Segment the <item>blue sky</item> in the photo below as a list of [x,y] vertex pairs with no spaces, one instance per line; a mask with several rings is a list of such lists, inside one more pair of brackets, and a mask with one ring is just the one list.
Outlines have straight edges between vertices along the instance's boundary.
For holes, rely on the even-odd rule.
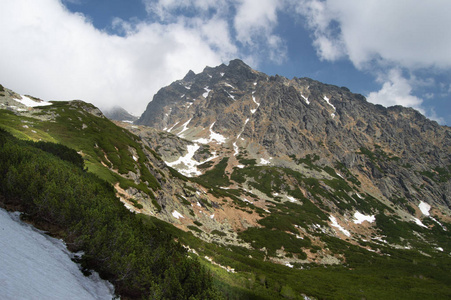
[[103,108],[117,104],[137,115],[141,114],[158,89],[184,76],[190,69],[197,73],[207,66],[215,66],[238,57],[254,68],[270,75],[278,74],[287,77],[309,77],[326,83],[349,87],[351,91],[363,94],[371,102],[386,106],[399,105],[414,107],[430,118],[447,125],[451,125],[451,18],[447,15],[451,8],[451,1],[443,0],[414,1],[408,0],[169,0],[0,0],[0,38],[3,42],[0,48],[0,84],[23,94],[30,94],[48,100],[82,99]]

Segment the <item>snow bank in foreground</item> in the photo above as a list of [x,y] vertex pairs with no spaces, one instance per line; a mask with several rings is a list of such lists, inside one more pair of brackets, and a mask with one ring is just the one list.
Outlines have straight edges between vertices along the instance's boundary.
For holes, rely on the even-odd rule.
[[18,214],[11,214],[0,208],[0,259],[1,263],[0,272],[0,299],[105,299],[110,299],[114,298],[113,287],[109,282],[100,279],[96,273],[87,278],[83,275],[76,264],[71,260],[69,252],[62,241],[50,237],[40,232],[30,225],[20,221]]

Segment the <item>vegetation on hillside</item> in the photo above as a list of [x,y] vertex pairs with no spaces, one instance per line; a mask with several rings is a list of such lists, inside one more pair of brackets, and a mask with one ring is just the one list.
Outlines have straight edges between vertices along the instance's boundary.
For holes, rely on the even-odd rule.
[[118,294],[127,298],[174,299],[214,299],[219,297],[212,287],[211,275],[196,260],[187,257],[186,250],[167,233],[149,220],[144,221],[129,211],[119,202],[111,185],[92,174],[84,171],[77,153],[62,145],[25,142],[15,138],[0,128],[0,195],[3,205],[20,207],[26,218],[59,235],[66,241],[71,250],[84,252],[81,262],[86,269],[93,269],[99,272],[103,278],[110,280],[115,286]]
[[[422,220],[430,230],[395,216],[396,205],[415,211],[406,201],[398,197],[385,205],[370,195],[359,192],[360,181],[339,161],[332,167],[320,165],[318,155],[308,155],[303,158],[292,157],[293,161],[309,170],[325,174],[325,178],[315,178],[291,169],[272,166],[257,166],[255,159],[248,159],[244,153],[237,157],[244,167],[227,172],[228,159],[205,165],[205,175],[189,179],[169,167],[170,176],[163,174],[151,166],[151,157],[159,159],[153,150],[143,148],[136,136],[109,121],[86,112],[82,102],[59,102],[45,108],[38,114],[54,116],[54,120],[37,120],[0,110],[0,125],[18,137],[48,142],[21,141],[0,130],[0,202],[25,212],[24,216],[41,227],[64,238],[71,250],[85,252],[81,262],[86,269],[94,269],[115,284],[117,292],[125,298],[178,299],[214,299],[222,296],[229,299],[303,299],[303,295],[320,299],[414,299],[418,298],[449,299],[451,295],[450,259],[448,254],[451,247],[451,228],[447,223],[440,227],[430,219]],[[222,203],[231,203],[232,207],[259,216],[258,225],[237,232],[237,237],[252,247],[209,243],[156,218],[130,213],[116,198],[112,183],[119,183],[122,188],[134,187],[152,197],[161,188],[159,181],[182,180],[188,192],[174,195],[193,215],[191,194],[196,195],[195,185],[201,185],[220,201],[199,200],[201,206],[218,208]],[[327,223],[330,213],[350,214],[355,210],[375,216],[374,233],[388,241],[358,238],[343,240],[321,230],[326,228],[333,230]],[[188,228],[196,234],[227,239],[228,230],[214,230],[209,233],[208,223],[194,221]],[[437,168],[421,173],[425,177],[438,182],[449,179],[451,168]],[[397,161],[380,150],[371,151],[362,147],[358,153],[377,163],[381,159]],[[336,265],[320,265],[301,261],[315,254],[320,260],[334,255],[340,263]],[[139,185],[123,176],[129,172],[140,173]],[[260,208],[259,195],[268,198],[266,210]],[[236,273],[228,272],[216,264],[210,263],[210,259],[219,265],[231,267]],[[198,256],[187,252],[182,245],[195,249]],[[238,187],[223,189],[235,183]],[[256,202],[244,202],[244,197]],[[397,250],[387,243],[397,244]]]

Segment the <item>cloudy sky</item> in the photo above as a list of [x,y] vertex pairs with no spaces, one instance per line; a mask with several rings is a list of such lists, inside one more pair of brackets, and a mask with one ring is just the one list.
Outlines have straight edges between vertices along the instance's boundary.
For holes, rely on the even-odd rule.
[[451,125],[451,20],[451,0],[413,0],[155,0],[0,0],[0,84],[23,94],[28,94],[48,100],[82,99],[102,107],[118,105],[137,115],[141,114],[158,89],[184,76],[190,69],[197,73],[207,66],[213,67],[239,57],[253,68],[271,75],[278,74],[287,77],[308,77],[327,83],[349,87],[351,91],[365,95],[369,101],[387,106],[400,105],[413,107],[442,124]]

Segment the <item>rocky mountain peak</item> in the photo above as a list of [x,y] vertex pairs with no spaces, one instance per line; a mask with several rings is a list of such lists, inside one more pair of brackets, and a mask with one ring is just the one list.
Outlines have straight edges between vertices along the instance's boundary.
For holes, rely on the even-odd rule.
[[[141,117],[136,123],[153,127],[192,141],[201,141],[210,145],[212,149],[228,149],[223,155],[235,157],[244,149],[250,159],[263,160],[275,165],[285,165],[308,155],[317,155],[321,164],[332,167],[339,163],[368,179],[384,178],[377,183],[380,194],[387,198],[400,188],[407,195],[415,194],[414,187],[423,181],[422,177],[410,175],[408,169],[404,173],[389,160],[375,166],[373,157],[370,153],[385,153],[385,157],[394,157],[407,166],[415,165],[415,175],[435,167],[446,168],[451,164],[451,129],[429,120],[413,109],[396,106],[388,108],[368,103],[362,95],[352,93],[346,88],[326,84],[307,78],[294,78],[290,80],[282,76],[270,76],[254,70],[240,60],[232,60],[228,66],[207,67],[199,74],[188,73],[183,80],[177,81],[159,91]],[[424,190],[422,196],[449,206],[451,195],[443,190],[445,196],[437,200],[433,192]],[[404,176],[406,184],[400,184],[400,178]],[[439,187],[440,183],[430,183]]]
[[191,70],[189,70],[189,71],[185,76],[183,79],[183,81],[189,82],[193,80],[195,76],[195,73]]

